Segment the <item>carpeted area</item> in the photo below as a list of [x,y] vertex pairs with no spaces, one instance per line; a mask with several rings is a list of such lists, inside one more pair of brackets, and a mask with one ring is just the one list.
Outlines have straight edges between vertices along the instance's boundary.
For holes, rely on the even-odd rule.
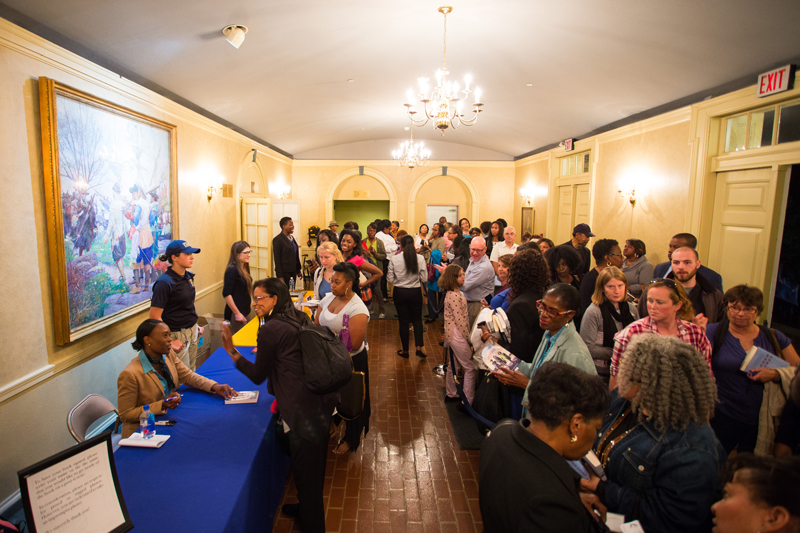
[[[450,402],[445,405],[451,425],[460,449],[463,450],[480,450],[481,444],[485,437],[478,430],[475,420],[472,416],[462,413],[458,409],[459,402]],[[441,387],[442,398],[446,397],[445,387]]]

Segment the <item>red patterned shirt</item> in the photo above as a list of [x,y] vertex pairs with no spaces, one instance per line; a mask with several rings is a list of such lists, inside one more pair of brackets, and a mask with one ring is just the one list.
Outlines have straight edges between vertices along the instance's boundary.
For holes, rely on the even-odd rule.
[[[619,364],[632,336],[645,333],[652,333],[659,334],[659,330],[655,322],[649,316],[634,322],[616,334],[610,368],[611,375],[617,376],[619,369]],[[677,318],[677,338],[695,347],[705,359],[711,370],[712,347],[702,328],[690,322]]]

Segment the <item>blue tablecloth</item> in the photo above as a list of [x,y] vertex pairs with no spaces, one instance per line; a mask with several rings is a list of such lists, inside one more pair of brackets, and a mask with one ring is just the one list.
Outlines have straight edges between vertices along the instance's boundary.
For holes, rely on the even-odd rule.
[[[132,522],[137,530],[149,532],[168,531],[239,532],[270,531],[276,510],[282,496],[290,465],[289,457],[281,448],[275,436],[275,421],[269,409],[274,398],[267,393],[265,383],[258,387],[237,370],[229,357],[221,347],[198,369],[198,373],[220,383],[227,383],[237,390],[260,390],[259,399],[256,404],[226,405],[221,397],[183,386],[178,390],[184,395],[178,408],[155,418],[177,420],[177,424],[171,427],[157,426],[157,432],[170,435],[170,439],[159,449],[148,449],[121,447],[114,455],[121,488]],[[240,352],[252,361],[251,348],[242,348]]]

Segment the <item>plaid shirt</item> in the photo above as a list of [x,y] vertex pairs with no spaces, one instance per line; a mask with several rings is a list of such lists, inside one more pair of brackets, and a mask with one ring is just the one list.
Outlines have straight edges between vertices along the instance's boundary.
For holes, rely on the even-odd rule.
[[[660,334],[655,322],[649,316],[634,322],[616,334],[610,368],[610,373],[615,376],[618,374],[620,361],[633,335],[648,333]],[[712,347],[703,329],[690,322],[677,318],[677,338],[695,347],[705,359],[711,370]]]

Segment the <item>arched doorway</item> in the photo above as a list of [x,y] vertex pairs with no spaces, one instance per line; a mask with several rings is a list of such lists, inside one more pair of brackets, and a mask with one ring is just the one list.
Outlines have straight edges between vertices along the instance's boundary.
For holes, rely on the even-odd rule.
[[366,223],[380,217],[394,219],[397,215],[396,211],[397,199],[396,193],[390,181],[382,174],[374,169],[357,167],[341,173],[328,187],[325,200],[325,224],[332,219],[337,219],[341,227],[348,219],[358,222],[361,230],[365,235]]
[[[428,206],[453,205],[458,206],[458,218],[467,217],[475,227],[478,223],[480,202],[477,190],[467,175],[457,170],[448,169],[446,176],[442,174],[442,169],[438,168],[423,175],[414,183],[409,195],[408,223],[409,233],[416,233],[418,227],[423,223],[430,224],[439,220],[426,220],[429,212]],[[457,220],[452,220],[448,218],[448,222],[457,222]]]

